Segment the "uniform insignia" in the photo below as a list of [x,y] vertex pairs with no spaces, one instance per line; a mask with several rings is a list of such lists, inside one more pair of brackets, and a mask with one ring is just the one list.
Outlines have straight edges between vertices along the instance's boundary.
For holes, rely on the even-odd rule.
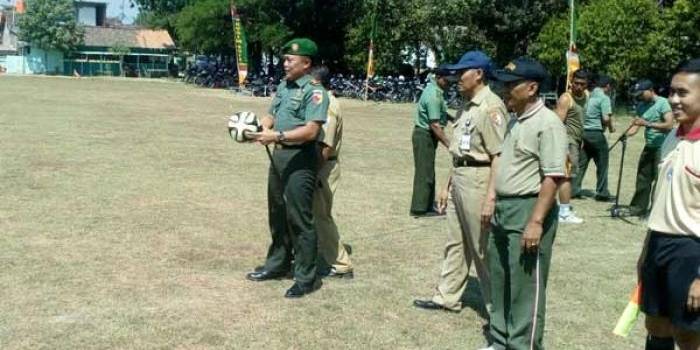
[[321,90],[314,90],[312,96],[312,102],[317,105],[320,105],[323,101],[323,91]]
[[293,52],[297,52],[299,50],[299,46],[298,43],[294,43],[291,45],[291,49]]
[[509,63],[509,64],[505,66],[505,69],[510,71],[514,71],[516,69],[516,65],[512,62]]
[[500,113],[496,110],[494,110],[488,113],[492,122],[493,123],[498,126],[501,126],[503,123],[503,118]]

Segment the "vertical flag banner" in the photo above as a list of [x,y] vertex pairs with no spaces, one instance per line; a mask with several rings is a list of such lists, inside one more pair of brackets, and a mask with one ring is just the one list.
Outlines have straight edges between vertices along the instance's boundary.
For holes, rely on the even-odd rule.
[[364,100],[366,101],[368,97],[369,83],[370,78],[374,77],[375,73],[374,52],[374,39],[376,31],[376,12],[378,0],[374,3],[374,10],[372,16],[370,39],[368,57],[367,69],[367,73],[366,77],[365,84]]
[[234,43],[236,54],[237,67],[239,84],[240,88],[244,86],[248,71],[248,64],[247,41],[244,29],[239,15],[232,0],[231,5],[231,14],[233,22],[234,36]]
[[626,337],[628,336],[636,323],[640,313],[640,309],[641,297],[642,289],[641,284],[637,284],[632,294],[629,302],[619,319],[613,331],[614,334],[619,336]]
[[569,46],[566,55],[567,67],[567,71],[566,90],[570,91],[573,78],[573,74],[576,70],[580,69],[580,58],[577,52],[575,41],[575,0],[570,0],[570,35]]

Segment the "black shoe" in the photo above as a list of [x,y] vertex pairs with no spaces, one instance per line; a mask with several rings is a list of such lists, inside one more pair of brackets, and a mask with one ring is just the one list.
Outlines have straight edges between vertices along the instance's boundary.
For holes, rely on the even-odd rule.
[[442,305],[436,303],[431,300],[423,300],[418,299],[414,300],[413,305],[418,308],[429,310],[440,310],[452,312],[460,312],[455,310],[449,309],[447,308]]
[[285,292],[285,298],[300,298],[307,294],[309,294],[319,289],[322,284],[321,280],[317,280],[309,286],[304,286],[298,283],[294,283],[294,285]]
[[594,198],[595,201],[602,202],[613,202],[615,201],[615,197],[614,196],[606,195],[596,195]]
[[331,268],[329,272],[324,276],[323,277],[335,278],[342,279],[353,279],[354,277],[354,272],[352,271],[347,272],[343,273],[339,273],[333,268]]
[[444,213],[440,213],[435,211],[427,211],[429,212],[419,213],[411,213],[411,217],[412,216],[415,218],[421,218],[436,217],[445,215]]
[[263,270],[257,271],[246,274],[246,278],[249,280],[259,282],[263,281],[281,279],[287,276],[287,272],[274,272]]

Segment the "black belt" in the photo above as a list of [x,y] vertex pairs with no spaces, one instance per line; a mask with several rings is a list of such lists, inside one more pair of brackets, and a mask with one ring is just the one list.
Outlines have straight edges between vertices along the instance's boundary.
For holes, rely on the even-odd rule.
[[301,149],[309,147],[313,145],[315,143],[311,142],[295,145],[288,145],[280,143],[275,143],[274,148],[274,149],[278,150],[283,149]]
[[328,158],[327,161],[337,161],[338,157],[336,156],[332,156]]
[[453,165],[455,168],[460,167],[490,167],[492,163],[488,162],[479,162],[470,160],[453,158]]

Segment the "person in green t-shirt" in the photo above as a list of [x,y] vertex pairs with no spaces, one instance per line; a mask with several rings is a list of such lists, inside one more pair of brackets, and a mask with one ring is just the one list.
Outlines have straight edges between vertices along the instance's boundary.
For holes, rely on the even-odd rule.
[[438,142],[449,148],[449,140],[443,129],[447,124],[449,117],[446,103],[444,99],[444,91],[450,85],[447,77],[451,74],[449,70],[440,67],[435,71],[435,76],[430,78],[428,83],[422,93],[417,105],[412,136],[414,163],[414,176],[410,215],[415,217],[432,216],[437,215],[434,205],[435,195],[435,155]]
[[604,132],[606,129],[613,133],[614,129],[612,121],[612,104],[609,96],[612,90],[612,81],[609,77],[602,75],[596,81],[596,87],[591,93],[585,111],[583,125],[583,140],[579,163],[579,175],[575,180],[573,193],[575,197],[580,197],[581,193],[581,185],[590,160],[592,159],[596,165],[596,188],[595,199],[599,201],[608,201],[612,199],[608,187],[608,165],[609,157],[608,144]]
[[650,80],[644,79],[634,84],[632,92],[635,98],[639,102],[636,107],[636,116],[632,122],[632,126],[626,135],[631,136],[636,134],[642,126],[644,129],[645,145],[639,160],[635,193],[630,204],[630,215],[644,217],[648,214],[651,193],[658,174],[658,167],[660,160],[660,149],[668,133],[673,127],[673,118],[670,104],[666,98],[656,95],[653,84]]

